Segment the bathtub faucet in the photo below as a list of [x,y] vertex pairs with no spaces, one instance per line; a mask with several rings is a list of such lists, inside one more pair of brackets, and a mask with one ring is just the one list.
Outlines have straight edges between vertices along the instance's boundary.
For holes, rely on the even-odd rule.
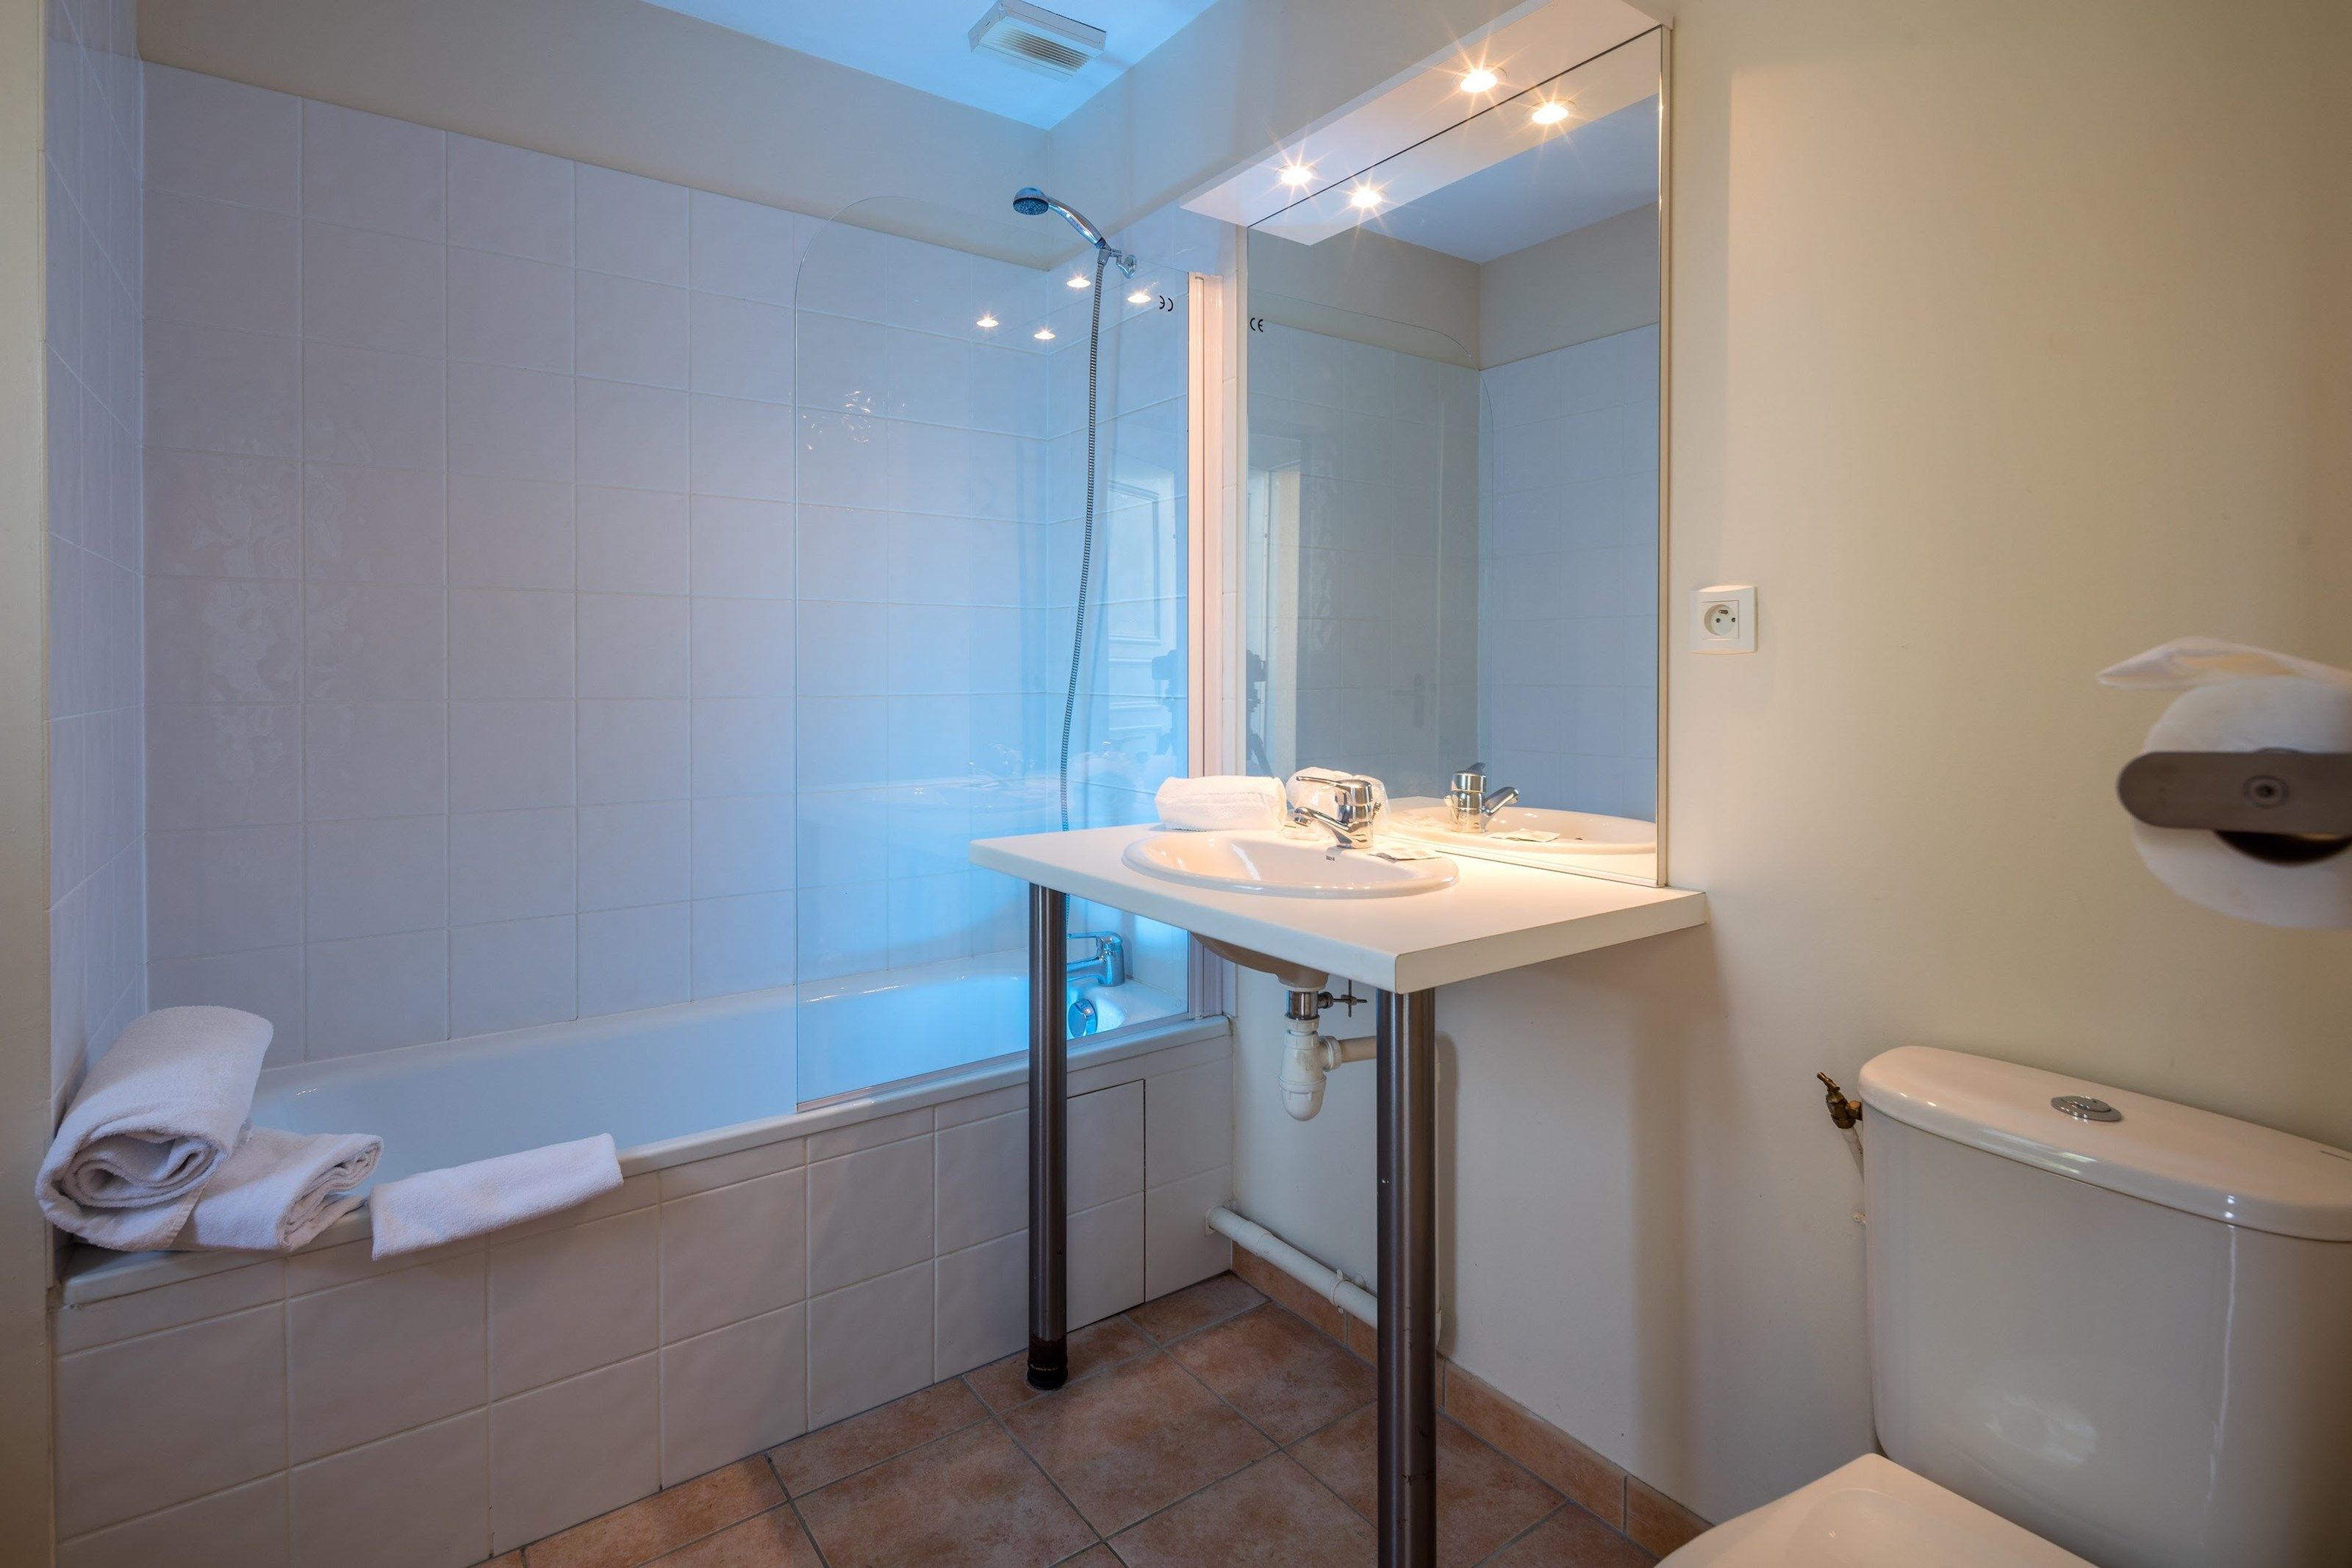
[[1107,988],[1115,988],[1126,983],[1127,972],[1123,938],[1116,933],[1075,932],[1067,934],[1070,942],[1091,942],[1094,946],[1092,956],[1066,965],[1066,975],[1072,985],[1088,979]]

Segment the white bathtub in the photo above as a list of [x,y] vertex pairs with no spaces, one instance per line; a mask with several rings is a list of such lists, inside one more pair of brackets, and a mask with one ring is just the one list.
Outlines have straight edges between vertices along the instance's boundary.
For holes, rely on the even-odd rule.
[[[263,1074],[252,1112],[255,1124],[299,1132],[366,1132],[384,1138],[378,1181],[608,1132],[635,1171],[705,1156],[709,1149],[798,1134],[800,1108],[855,1096],[852,1107],[894,1100],[898,1085],[1009,1061],[1026,1051],[1026,977],[1009,955],[621,1014],[270,1070]],[[1133,982],[1113,990],[1088,987],[1105,1036],[1127,1022],[1171,1019],[1184,1010],[1177,999]]]

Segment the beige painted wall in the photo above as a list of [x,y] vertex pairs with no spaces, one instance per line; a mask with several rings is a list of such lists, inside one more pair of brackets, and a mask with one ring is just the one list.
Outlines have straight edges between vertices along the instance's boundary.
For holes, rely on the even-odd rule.
[[48,1363],[45,1304],[48,1231],[28,1196],[49,1132],[47,761],[47,690],[42,268],[44,251],[42,158],[45,34],[43,0],[0,0],[0,1189],[10,1196],[0,1216],[0,1563],[45,1564],[49,1559]]
[[[1247,235],[1247,260],[1251,310],[1292,326],[1372,341],[1402,351],[1475,366],[1480,330],[1480,267],[1460,258],[1378,234],[1355,229],[1311,246],[1252,230]],[[1353,320],[1329,314],[1345,311]]]
[[915,196],[982,216],[992,227],[1013,228],[1010,193],[1039,179],[1047,165],[1045,132],[797,52],[761,43],[637,0],[145,0],[140,15],[140,50],[150,59],[824,216],[866,196]]
[[1498,365],[1656,322],[1660,314],[1658,227],[1656,207],[1644,205],[1496,258],[1479,268],[1479,362],[1484,367]]
[[[2352,1146],[2352,936],[2242,925],[2168,895],[2135,859],[2111,784],[2161,703],[2095,686],[2098,667],[2177,633],[2210,632],[2352,664],[2352,488],[2345,277],[2352,24],[2336,0],[1689,0],[1675,33],[1670,811],[1675,881],[1710,893],[1712,926],[1445,992],[1449,1347],[1465,1364],[1709,1516],[1725,1517],[1811,1478],[1870,1445],[1857,1176],[1811,1080],[1904,1042],[1972,1050],[2151,1092]],[[1334,1087],[1323,1119],[1293,1135],[1252,1123],[1273,1082],[1264,994],[1249,992],[1244,1032],[1243,1201],[1255,1216],[1359,1269],[1370,1187],[1352,1178],[1301,1198],[1281,1160],[1304,1137],[1366,1148],[1370,1116]],[[1759,652],[1704,660],[1680,653],[1685,590],[1725,580],[1760,586]]]

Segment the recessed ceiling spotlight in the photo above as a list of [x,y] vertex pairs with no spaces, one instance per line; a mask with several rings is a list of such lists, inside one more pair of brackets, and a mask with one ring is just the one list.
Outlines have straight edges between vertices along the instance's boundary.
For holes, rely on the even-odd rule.
[[1311,182],[1313,178],[1312,165],[1293,162],[1285,165],[1279,172],[1278,178],[1282,184],[1295,188],[1302,186]]
[[998,327],[1000,323],[992,312],[985,312],[976,320],[976,326],[983,329],[992,329]]
[[1048,327],[1041,327],[1032,335],[1035,340],[1041,341],[1047,341],[1054,340],[1057,335]]
[[1138,288],[1127,296],[1127,302],[1132,305],[1146,305],[1152,302],[1152,295],[1145,289]]
[[1531,112],[1531,121],[1538,126],[1549,126],[1560,123],[1570,116],[1569,104],[1556,99],[1547,99],[1537,105]]
[[1090,287],[1090,280],[1082,275],[1072,275],[1066,279],[1066,283],[1068,287],[1075,289],[1081,289]]
[[1350,205],[1360,210],[1370,211],[1379,206],[1383,199],[1383,194],[1380,188],[1371,186],[1359,186],[1350,193],[1349,200]]
[[1461,89],[1466,93],[1478,94],[1487,92],[1496,87],[1500,79],[1498,73],[1486,67],[1479,67],[1465,74],[1460,79]]

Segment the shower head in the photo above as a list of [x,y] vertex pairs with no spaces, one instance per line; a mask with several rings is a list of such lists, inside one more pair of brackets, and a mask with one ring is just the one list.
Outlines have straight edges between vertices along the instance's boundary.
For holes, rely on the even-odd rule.
[[1114,249],[1100,230],[1082,214],[1066,204],[1048,196],[1036,187],[1023,187],[1013,198],[1013,209],[1024,215],[1043,215],[1049,212],[1057,213],[1091,246],[1106,254],[1110,262],[1118,267],[1123,276],[1132,278],[1138,263],[1133,256]]

